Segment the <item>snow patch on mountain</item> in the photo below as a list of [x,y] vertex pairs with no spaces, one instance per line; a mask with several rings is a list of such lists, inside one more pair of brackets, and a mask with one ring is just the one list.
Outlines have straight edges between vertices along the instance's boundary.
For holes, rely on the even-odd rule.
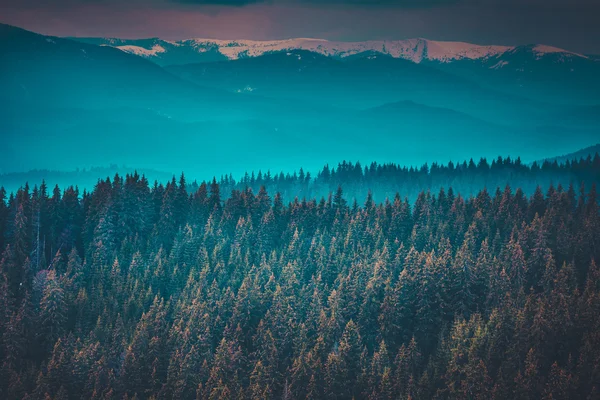
[[580,54],[567,51],[563,49],[551,46],[545,45],[536,45],[533,47],[533,51],[539,54],[561,53],[565,53],[572,54],[577,56],[584,57],[586,57]]
[[461,42],[443,42],[426,40],[427,50],[427,58],[430,60],[436,60],[438,61],[447,62],[459,59],[479,59],[499,55],[511,49],[509,46],[484,46]]
[[116,48],[125,52],[133,54],[140,56],[147,57],[155,56],[160,53],[164,53],[166,52],[165,48],[158,44],[155,44],[151,49],[147,49],[143,47],[131,45],[116,46]]
[[538,59],[542,57],[547,54],[554,54],[558,53],[564,56],[570,57],[574,56],[576,57],[589,58],[581,54],[576,53],[564,50],[556,47],[545,45],[537,45],[533,47],[532,51],[537,55]]
[[491,69],[499,69],[509,64],[508,61],[500,60],[502,61],[499,61],[495,64],[494,65],[489,67]]

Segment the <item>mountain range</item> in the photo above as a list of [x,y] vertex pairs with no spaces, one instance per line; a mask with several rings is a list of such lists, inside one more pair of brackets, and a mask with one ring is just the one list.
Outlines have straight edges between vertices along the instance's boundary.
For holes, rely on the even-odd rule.
[[[174,66],[254,58],[276,53],[291,55],[304,51],[336,60],[348,60],[365,57],[372,59],[383,56],[422,64],[474,80],[479,84],[497,90],[539,100],[550,100],[562,104],[597,104],[600,88],[593,76],[598,73],[600,64],[597,56],[581,54],[542,44],[514,46],[482,45],[460,42],[434,41],[420,38],[407,40],[385,41],[344,42],[302,38],[266,41],[236,40],[192,39],[173,41],[162,40],[157,38],[131,40],[111,38],[72,38],[79,41],[116,48],[124,52],[145,58],[161,66]],[[254,86],[243,86],[236,90],[248,90]],[[560,90],[554,90],[558,85]]]
[[[114,47],[131,54],[139,55],[162,65],[227,60],[261,56],[269,53],[294,50],[304,50],[335,58],[341,59],[367,52],[383,54],[396,58],[406,59],[417,63],[435,61],[444,63],[467,59],[476,60],[494,58],[510,52],[517,52],[524,47],[529,47],[538,59],[550,54],[558,54],[563,58],[579,58],[588,59],[588,56],[545,45],[523,46],[510,46],[480,45],[462,42],[435,41],[421,38],[402,40],[381,40],[353,42],[346,42],[309,38],[297,38],[282,40],[259,41],[251,40],[220,40],[199,38],[175,41],[162,40],[157,38],[127,40],[115,38],[71,38],[75,40],[98,45]],[[497,69],[504,65],[497,65]]]
[[41,35],[8,25],[0,25],[0,125],[4,149],[0,162],[0,174],[34,169],[71,170],[115,163],[168,171],[188,171],[203,176],[225,172],[240,173],[254,169],[288,170],[299,165],[309,168],[346,159],[389,161],[415,165],[432,160],[446,161],[503,155],[519,156],[532,161],[576,150],[598,142],[600,127],[600,64],[593,58],[539,45],[514,47],[484,46],[417,39],[408,41],[346,43],[307,39],[269,42],[192,40],[184,41],[61,38]]

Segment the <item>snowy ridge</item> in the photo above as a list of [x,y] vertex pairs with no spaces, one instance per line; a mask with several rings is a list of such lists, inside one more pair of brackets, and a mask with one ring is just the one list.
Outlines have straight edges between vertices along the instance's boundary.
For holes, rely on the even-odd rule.
[[542,45],[535,45],[532,50],[539,58],[547,54],[551,54],[560,53],[567,56],[573,56],[577,57],[588,58],[588,57],[580,54],[568,51],[558,48],[552,46]]
[[199,52],[215,49],[229,59],[236,59],[244,57],[255,57],[271,52],[298,50],[310,51],[332,57],[342,58],[365,52],[377,52],[397,58],[408,59],[415,62],[420,62],[425,59],[445,62],[465,58],[472,59],[488,57],[502,53],[511,48],[506,46],[483,46],[459,42],[441,42],[422,39],[413,39],[393,41],[374,41],[350,42],[330,41],[321,39],[298,38],[294,39],[266,41],[238,40],[193,39],[176,42],[180,45],[190,46]]
[[[539,59],[549,54],[556,54],[566,57],[588,57],[572,52],[547,45],[511,46],[481,45],[462,42],[436,41],[421,38],[402,40],[382,40],[353,42],[331,41],[322,39],[306,38],[261,41],[253,40],[224,40],[199,38],[176,41],[169,41],[158,39],[130,40],[107,38],[102,40],[103,44],[117,48],[125,52],[148,58],[168,58],[171,52],[185,52],[198,55],[210,52],[221,56],[225,59],[234,60],[247,57],[256,57],[267,53],[297,50],[311,51],[328,57],[343,58],[366,52],[378,53],[419,63],[425,60],[446,63],[458,60],[471,60],[488,59],[526,48]],[[499,64],[494,68],[501,68],[505,64]]]
[[477,59],[486,58],[504,53],[513,48],[508,46],[485,46],[477,45],[461,42],[452,42],[426,41],[428,51],[427,55],[429,60],[436,60],[444,62],[460,59]]

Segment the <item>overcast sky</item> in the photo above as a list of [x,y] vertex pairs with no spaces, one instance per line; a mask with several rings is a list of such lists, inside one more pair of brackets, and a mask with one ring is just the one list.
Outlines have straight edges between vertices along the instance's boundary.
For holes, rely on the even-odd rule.
[[278,39],[294,37],[309,37],[353,41],[373,39],[400,39],[422,37],[430,39],[464,41],[482,44],[496,44],[511,45],[541,43],[555,46],[578,52],[600,54],[600,0],[323,0],[59,0],[0,0],[0,22],[15,25],[41,33],[62,36],[103,36],[132,38],[159,37],[166,39],[181,39],[195,37],[230,39]]

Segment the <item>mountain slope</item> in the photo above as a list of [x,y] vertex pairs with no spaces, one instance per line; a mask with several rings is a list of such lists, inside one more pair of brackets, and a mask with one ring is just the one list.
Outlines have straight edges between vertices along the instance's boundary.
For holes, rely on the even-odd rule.
[[110,47],[87,44],[59,38],[44,36],[6,25],[0,25],[0,52],[3,56],[0,73],[0,100],[8,106],[23,110],[33,106],[88,108],[125,107],[151,109],[164,114],[186,118],[198,119],[213,117],[217,114],[232,116],[243,112],[245,118],[252,108],[262,105],[256,98],[251,102],[244,97],[211,88],[201,88],[172,75],[153,63]]
[[191,44],[183,44],[186,42],[175,42],[163,40],[156,38],[131,40],[117,39],[89,38],[76,38],[74,37],[69,39],[95,45],[114,47],[124,52],[135,55],[141,56],[161,66],[173,64],[180,64],[206,62],[223,61],[229,59],[220,52],[216,46],[207,46],[203,49],[199,49]]
[[375,56],[387,55],[393,58],[428,64],[497,91],[545,102],[555,102],[559,104],[600,104],[600,64],[595,56],[585,55],[541,44],[522,46],[484,46],[461,42],[448,42],[416,39],[381,41],[344,42],[302,38],[266,41],[197,39],[169,41],[156,38],[132,40],[109,38],[73,38],[78,41],[117,48],[124,52],[140,56],[162,66],[205,63],[261,57],[275,53],[295,53],[304,51],[338,60],[348,60],[368,54]]
[[547,46],[530,45],[517,47],[501,54],[480,60],[458,60],[452,63],[443,63],[433,62],[429,64],[443,71],[470,79],[485,87],[500,91],[543,101],[553,102],[557,104],[566,104],[595,105],[600,104],[600,64],[590,57]]
[[110,47],[45,36],[6,26],[0,26],[0,102],[0,131],[2,135],[1,173],[41,168],[66,170],[115,163],[168,171],[188,170],[202,176],[224,172],[240,173],[248,169],[269,168],[282,171],[300,165],[316,167],[342,159],[392,161],[415,164],[430,160],[466,159],[476,156],[520,155],[528,159],[537,159],[558,153],[562,148],[581,148],[597,142],[597,132],[587,124],[576,124],[580,117],[594,111],[572,108],[557,125],[549,116],[565,109],[489,89],[424,62],[419,63],[378,53],[365,52],[340,59],[302,50],[294,50],[235,60],[163,68],[147,60]]
[[[62,170],[125,163],[136,168],[175,171],[185,170],[194,176],[210,177],[215,174],[227,172],[241,174],[248,169],[286,170],[302,165],[313,168],[342,159],[377,160],[417,165],[432,159],[443,161],[465,159],[477,156],[520,155],[526,159],[537,159],[554,154],[561,148],[586,145],[593,141],[593,132],[558,129],[525,129],[492,124],[452,110],[435,108],[407,102],[400,102],[360,112],[339,111],[335,114],[316,114],[308,117],[235,120],[220,118],[204,121],[186,122],[162,115],[150,110],[116,108],[98,110],[30,108],[28,114],[18,119],[8,119],[0,110],[0,123],[3,134],[3,149],[0,161],[0,173],[22,171],[38,168]],[[55,154],[69,154],[69,157],[56,157]]]
[[410,61],[370,52],[358,54],[342,60],[338,60],[308,51],[294,50],[294,51],[274,53],[256,57],[223,62],[180,65],[165,67],[169,72],[200,85],[209,86],[234,92],[242,92],[282,99],[296,98],[322,105],[363,109],[398,101],[408,100],[434,107],[450,108],[496,123],[512,125],[535,124],[554,108],[550,105],[482,87],[466,78],[436,68],[428,64],[416,64]]
[[548,158],[542,159],[537,161],[538,164],[542,164],[545,162],[555,162],[562,164],[568,161],[578,161],[582,159],[586,159],[589,157],[594,158],[600,155],[600,144],[595,144],[597,145],[590,146],[577,151],[559,156]]

